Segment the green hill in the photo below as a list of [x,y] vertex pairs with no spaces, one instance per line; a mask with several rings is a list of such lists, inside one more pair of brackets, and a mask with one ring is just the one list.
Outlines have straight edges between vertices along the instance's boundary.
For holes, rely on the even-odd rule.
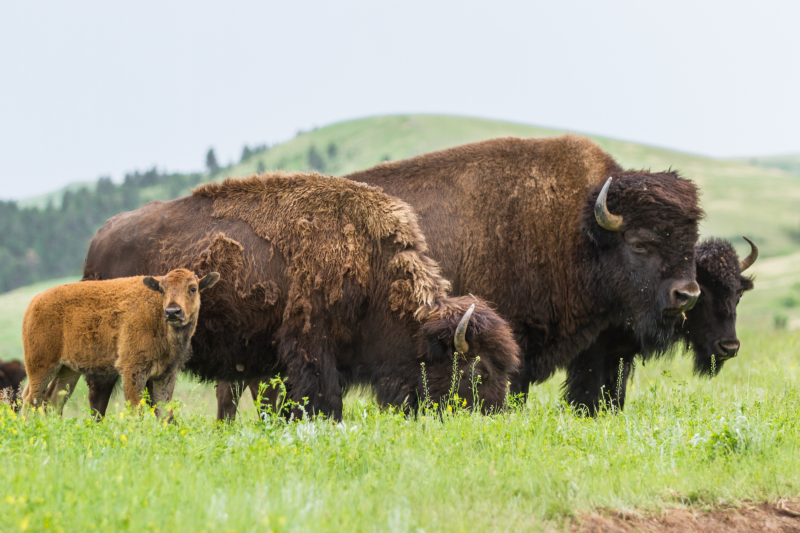
[[800,154],[777,156],[765,157],[755,157],[736,159],[732,159],[732,161],[756,166],[780,169],[800,176]]
[[[703,193],[703,203],[708,215],[702,226],[703,235],[730,238],[741,251],[748,251],[741,235],[747,235],[759,244],[763,257],[784,255],[800,251],[800,179],[785,170],[752,165],[745,161],[721,160],[590,135],[625,167],[658,170],[673,168],[697,182]],[[314,170],[335,175],[340,175],[371,166],[387,159],[396,160],[465,143],[501,136],[536,137],[559,135],[565,131],[472,118],[424,115],[407,115],[369,118],[339,123],[299,135],[292,140],[255,155],[240,163],[224,170],[216,177],[245,176],[260,170]]]
[[44,209],[49,205],[58,208],[61,206],[65,193],[70,192],[75,193],[82,189],[86,189],[93,192],[96,188],[97,182],[86,181],[84,182],[74,182],[56,191],[16,201],[17,205],[21,208],[32,208]]

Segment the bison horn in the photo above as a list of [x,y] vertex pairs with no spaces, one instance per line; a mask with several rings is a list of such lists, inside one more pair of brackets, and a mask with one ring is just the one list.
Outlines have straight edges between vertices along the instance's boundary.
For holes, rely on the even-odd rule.
[[469,321],[474,311],[475,305],[473,303],[463,316],[456,330],[454,338],[454,345],[457,352],[461,354],[465,354],[469,351],[469,346],[465,338],[466,333]]
[[758,254],[758,249],[756,245],[750,239],[745,236],[742,237],[749,243],[751,247],[751,251],[749,255],[744,259],[740,263],[740,272],[742,272],[749,268],[757,260]]
[[596,219],[600,226],[609,231],[617,232],[621,229],[623,222],[623,217],[618,215],[611,214],[608,210],[606,203],[608,190],[613,179],[609,177],[602,189],[597,199],[594,210]]

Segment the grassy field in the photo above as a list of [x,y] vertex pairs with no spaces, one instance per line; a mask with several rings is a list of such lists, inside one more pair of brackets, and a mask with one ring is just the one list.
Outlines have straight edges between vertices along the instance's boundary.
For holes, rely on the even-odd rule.
[[[38,415],[25,422],[6,409],[0,410],[0,453],[5,460],[0,475],[0,531],[452,531],[561,529],[573,515],[596,508],[653,511],[666,506],[704,507],[767,500],[800,494],[800,391],[796,385],[800,370],[800,335],[783,332],[746,334],[742,340],[748,352],[730,363],[714,381],[693,378],[685,358],[637,369],[625,413],[589,419],[578,417],[558,403],[559,376],[535,390],[526,406],[492,418],[465,411],[412,419],[380,410],[364,395],[348,395],[343,425],[322,420],[287,424],[273,417],[259,423],[251,410],[232,426],[217,428],[203,404],[210,390],[183,386],[175,425],[164,425],[148,414],[143,418],[117,408],[102,423],[91,422],[84,408],[62,419]],[[71,403],[86,407],[80,389]]]
[[[379,409],[365,392],[348,395],[343,425],[322,420],[288,424],[272,416],[260,422],[249,398],[243,401],[238,423],[216,428],[214,388],[182,378],[176,391],[177,423],[166,426],[147,414],[143,419],[126,410],[120,394],[113,397],[108,416],[101,424],[89,420],[85,386],[81,382],[62,419],[40,415],[25,421],[0,406],[0,454],[5,460],[0,476],[0,531],[176,531],[454,531],[563,529],[573,517],[597,508],[654,512],[665,507],[703,508],[800,495],[800,387],[800,333],[758,326],[759,312],[772,313],[768,297],[754,291],[741,302],[755,322],[740,332],[743,350],[713,381],[693,377],[688,359],[683,356],[638,368],[630,385],[629,402],[623,415],[607,413],[595,419],[580,418],[559,403],[561,374],[535,389],[526,405],[491,418],[466,411],[410,419]],[[48,285],[40,284],[0,296],[0,324],[19,322],[28,299]],[[787,289],[766,284],[794,267],[786,257],[763,262],[764,293],[787,294]],[[0,331],[4,357],[20,354],[18,331],[9,326]]]

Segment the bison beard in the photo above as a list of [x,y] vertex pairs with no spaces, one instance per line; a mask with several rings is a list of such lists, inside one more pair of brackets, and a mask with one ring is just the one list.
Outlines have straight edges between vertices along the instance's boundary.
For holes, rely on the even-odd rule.
[[[746,260],[740,262],[731,242],[719,239],[711,239],[697,245],[695,255],[698,280],[702,293],[696,305],[674,326],[673,343],[682,342],[693,351],[695,374],[712,376],[712,357],[716,373],[720,371],[725,361],[735,356],[739,346],[735,327],[737,306],[742,293],[753,289],[753,280],[740,274],[756,260],[758,249],[751,243],[753,250]],[[641,352],[645,360],[653,355],[642,350],[642,341],[630,331],[622,327],[614,327],[602,332],[595,343],[572,361],[567,370],[567,378],[564,385],[566,401],[594,415],[603,403],[610,408],[624,408],[627,382],[632,371],[635,356]]]
[[[483,302],[472,297],[448,298],[448,282],[439,275],[438,265],[425,255],[426,243],[409,206],[370,187],[339,178],[276,174],[201,186],[189,197],[171,202],[156,202],[110,219],[91,243],[84,271],[85,279],[107,279],[135,272],[147,274],[170,265],[185,265],[200,273],[213,269],[222,273],[220,286],[204,301],[186,369],[206,380],[241,380],[278,372],[287,378],[291,399],[301,403],[308,398],[308,410],[342,418],[342,394],[355,383],[373,386],[380,402],[414,409],[423,393],[420,364],[425,362],[431,397],[438,398],[449,390],[458,325],[470,305],[476,306],[465,333],[469,351],[457,364],[467,377],[474,363],[481,380],[479,395],[487,412],[503,404],[509,374],[518,367],[517,348],[510,327]],[[102,414],[112,383],[90,383],[90,404]],[[459,385],[464,398],[474,401],[464,378]]]

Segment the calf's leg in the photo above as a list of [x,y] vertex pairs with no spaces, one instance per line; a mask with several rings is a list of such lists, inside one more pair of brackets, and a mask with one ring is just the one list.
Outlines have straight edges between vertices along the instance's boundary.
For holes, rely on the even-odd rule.
[[80,373],[66,366],[62,366],[48,388],[48,393],[45,397],[58,413],[62,416],[64,406],[74,392],[75,387],[81,376]]
[[[156,415],[160,418],[164,417],[163,409],[158,407],[158,404],[162,402],[169,402],[172,398],[178,374],[177,369],[163,376],[159,379],[152,380],[152,393],[151,400],[153,405],[156,405]],[[166,414],[167,420],[171,422],[173,418],[173,411],[170,409]]]

